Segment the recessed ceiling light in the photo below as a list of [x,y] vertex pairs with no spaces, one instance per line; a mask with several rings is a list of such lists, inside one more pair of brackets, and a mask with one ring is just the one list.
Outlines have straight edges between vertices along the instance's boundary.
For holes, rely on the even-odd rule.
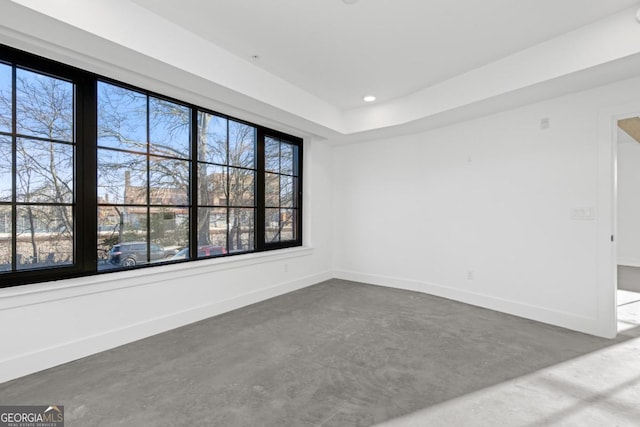
[[341,0],[344,2],[342,3],[349,4],[354,4],[358,2],[358,0]]
[[363,99],[366,102],[374,102],[376,99],[376,97],[372,95],[366,95],[368,96],[364,96]]

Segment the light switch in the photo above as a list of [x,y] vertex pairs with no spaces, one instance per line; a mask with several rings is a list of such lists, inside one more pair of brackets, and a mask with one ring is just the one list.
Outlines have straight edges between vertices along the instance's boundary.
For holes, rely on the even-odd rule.
[[577,207],[571,209],[571,219],[576,220],[595,220],[595,207]]

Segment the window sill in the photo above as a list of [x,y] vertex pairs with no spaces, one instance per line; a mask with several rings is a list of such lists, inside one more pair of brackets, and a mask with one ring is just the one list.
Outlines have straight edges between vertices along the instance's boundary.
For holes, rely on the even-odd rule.
[[261,252],[166,265],[159,265],[154,267],[133,270],[112,272],[78,278],[13,287],[0,289],[0,311],[24,306],[77,297],[139,286],[147,285],[151,282],[186,278],[190,276],[206,274],[224,270],[240,268],[265,263],[312,255],[315,250],[311,247],[297,247],[265,252]]

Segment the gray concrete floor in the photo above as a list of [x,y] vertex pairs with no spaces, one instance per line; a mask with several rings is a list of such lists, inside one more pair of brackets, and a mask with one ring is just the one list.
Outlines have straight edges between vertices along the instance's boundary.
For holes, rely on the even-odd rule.
[[617,309],[618,321],[617,329],[619,334],[629,330],[640,328],[640,293],[622,290],[618,290],[617,294],[618,305]]
[[636,267],[622,266],[618,266],[618,288],[617,292],[618,320],[618,333],[628,330],[640,327],[640,268]]
[[336,280],[323,283],[0,385],[0,404],[64,404],[68,426],[367,426],[381,423],[386,426],[640,426],[640,327],[628,328],[614,340],[606,340],[423,294]]
[[635,267],[618,265],[617,269],[618,289],[627,290],[629,291],[640,292],[640,267]]

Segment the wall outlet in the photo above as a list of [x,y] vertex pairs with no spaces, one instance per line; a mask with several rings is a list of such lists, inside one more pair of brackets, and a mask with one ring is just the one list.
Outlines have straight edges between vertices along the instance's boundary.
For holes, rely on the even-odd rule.
[[285,273],[288,272],[288,264],[285,263],[283,267],[283,270]]
[[472,270],[467,270],[466,275],[467,280],[474,280],[474,271]]

